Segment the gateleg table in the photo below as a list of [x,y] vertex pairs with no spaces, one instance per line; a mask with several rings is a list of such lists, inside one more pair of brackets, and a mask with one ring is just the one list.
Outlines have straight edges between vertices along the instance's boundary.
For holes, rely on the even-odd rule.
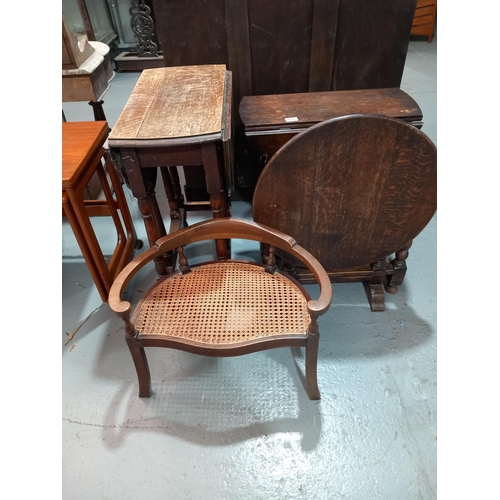
[[[117,167],[138,203],[139,209],[145,224],[149,245],[153,246],[159,238],[167,235],[156,197],[155,189],[158,169],[160,169],[170,209],[170,233],[186,225],[186,210],[201,209],[199,201],[195,207],[184,201],[179,183],[177,167],[204,166],[207,189],[210,197],[209,206],[214,218],[230,216],[230,201],[229,194],[231,174],[231,72],[226,70],[226,65],[200,65],[149,69],[143,71],[130,97],[109,136],[108,143]],[[158,276],[163,276],[173,271],[176,257],[170,253],[154,259]],[[230,258],[229,244],[228,240],[216,240],[216,252],[219,259]]]

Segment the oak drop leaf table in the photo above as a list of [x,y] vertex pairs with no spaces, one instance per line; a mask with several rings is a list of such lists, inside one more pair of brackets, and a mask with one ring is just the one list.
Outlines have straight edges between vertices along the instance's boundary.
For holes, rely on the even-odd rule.
[[[214,218],[229,216],[229,197],[226,179],[229,175],[231,124],[231,72],[227,71],[225,65],[200,65],[149,69],[143,71],[130,97],[109,136],[108,143],[117,167],[125,181],[138,201],[138,206],[145,224],[149,245],[154,246],[157,240],[167,234],[155,194],[158,167],[161,172],[170,209],[170,234],[185,226],[185,210],[198,208],[185,203],[180,187],[177,167],[203,166],[210,200],[210,207]],[[154,259],[157,274],[161,277],[174,271],[176,254],[170,252]],[[219,259],[229,258],[229,241],[216,239],[216,252]]]

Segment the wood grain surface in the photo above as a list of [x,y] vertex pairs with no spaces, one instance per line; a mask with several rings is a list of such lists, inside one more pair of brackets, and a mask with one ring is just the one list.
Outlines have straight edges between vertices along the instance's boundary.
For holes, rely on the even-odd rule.
[[62,122],[62,188],[70,187],[74,178],[78,176],[81,169],[85,166],[88,161],[105,142],[108,131],[108,124],[104,121],[93,121],[89,122]]
[[[249,0],[153,0],[157,32],[163,51],[166,66],[225,63],[233,73],[233,101],[236,107],[244,96],[319,91],[399,87],[403,73],[416,0]],[[250,199],[261,167],[260,163],[246,153],[249,146],[237,114],[235,120],[235,189],[246,198]]]
[[295,238],[298,243],[315,255],[327,271],[350,268],[384,259],[410,242],[424,229],[436,211],[436,192],[437,156],[436,147],[426,135],[404,121],[380,116],[352,115],[322,122],[297,135],[281,148],[266,166],[258,180],[253,201],[253,217],[256,222],[270,226]]
[[[374,89],[286,94],[247,96],[242,99],[239,109],[240,116],[246,131],[262,128],[270,129],[279,126],[291,127],[314,123],[337,117],[352,114],[380,114],[410,121],[422,120],[422,112],[416,101],[400,88],[386,88],[384,89]],[[296,117],[298,121],[288,122],[284,118]]]
[[109,136],[110,145],[116,140],[151,140],[200,136],[208,134],[220,134],[222,126],[224,91],[226,72],[226,65],[202,65],[149,69],[143,71],[128,101]]

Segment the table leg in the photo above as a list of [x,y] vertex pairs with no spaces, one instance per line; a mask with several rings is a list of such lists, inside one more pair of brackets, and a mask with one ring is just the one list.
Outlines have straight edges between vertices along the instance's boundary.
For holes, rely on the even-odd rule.
[[63,192],[63,208],[64,214],[68,220],[82,253],[97,289],[103,302],[107,302],[108,298],[109,288],[107,288],[97,267],[94,261],[92,253],[87,243],[87,240],[80,227],[80,225],[69,201],[68,194]]
[[[87,247],[92,257],[92,262],[100,276],[100,280],[108,292],[111,287],[112,279],[107,262],[104,257],[87,212],[84,201],[83,189],[77,192],[71,189],[66,191],[72,211],[69,218],[70,224],[74,214],[74,219],[78,225],[79,231],[83,236]],[[82,253],[84,252],[84,248],[82,248]]]
[[182,193],[178,171],[177,165],[168,167],[171,180],[172,180],[172,184],[174,192],[175,199],[177,203],[177,206],[180,211],[181,215],[183,215],[183,219],[181,222],[181,227],[185,227],[188,225],[186,219],[186,214],[184,202],[184,197]]
[[102,104],[105,102],[101,100],[99,101],[91,101],[87,103],[93,108],[93,112],[95,121],[107,121]]
[[372,273],[372,279],[368,282],[362,282],[368,299],[370,307],[372,311],[384,311],[385,309],[384,283],[386,276],[386,270],[385,272],[386,262],[385,258],[381,260],[371,263]]
[[412,240],[407,245],[397,251],[395,255],[395,259],[390,261],[393,267],[393,273],[385,287],[386,291],[389,293],[394,294],[397,292],[398,288],[403,282],[407,270],[406,261],[408,257],[410,249],[412,245]]
[[[202,152],[207,188],[210,198],[210,203],[214,219],[215,218],[228,217],[228,199],[222,178],[220,166],[215,143],[211,143],[202,145]],[[230,259],[230,245],[229,240],[216,240],[216,252],[219,259]]]
[[169,233],[171,233],[188,225],[186,224],[184,213],[185,215],[184,206],[184,199],[181,190],[177,171],[177,167],[162,167],[160,168],[164,186],[170,209],[171,226]]
[[[136,154],[134,149],[123,148],[121,152],[121,158],[126,171],[130,189],[133,195],[138,201],[138,206],[143,219],[150,247],[154,246],[157,240],[166,235],[166,231],[156,198],[155,193],[155,189],[157,177],[157,168],[141,168]],[[174,264],[172,256],[167,253],[154,259],[157,274],[161,277],[173,272],[174,268]]]
[[[105,171],[101,163],[98,164],[97,169],[98,174],[107,204],[109,212],[115,226],[117,233],[117,243],[109,264],[109,268],[113,280],[117,275],[133,257],[136,246],[137,239],[124,193],[117,174],[109,159],[109,155],[103,150],[103,155],[111,186],[108,182]],[[113,187],[116,198],[116,203],[110,188]],[[120,218],[118,210],[122,213]]]

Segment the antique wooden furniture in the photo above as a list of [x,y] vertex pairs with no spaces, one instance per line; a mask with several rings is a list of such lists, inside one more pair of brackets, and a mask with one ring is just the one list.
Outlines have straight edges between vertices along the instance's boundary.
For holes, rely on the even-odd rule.
[[417,0],[417,4],[411,30],[411,35],[422,35],[427,37],[429,43],[432,42],[437,8],[437,0]]
[[[67,217],[103,302],[108,301],[108,294],[114,279],[127,263],[132,259],[135,248],[139,248],[143,243],[137,238],[121,182],[110,160],[109,153],[102,148],[107,138],[109,127],[106,121],[96,121],[92,122],[62,122],[62,203],[63,215]],[[108,216],[112,218],[117,234],[117,242],[113,254],[107,264],[90,220],[94,216]],[[85,199],[85,189],[96,172],[101,184],[105,199]],[[101,163],[104,159],[106,171]]]
[[[296,135],[277,152],[265,167],[257,184],[253,201],[253,217],[256,222],[274,227],[292,236],[305,248],[313,251],[334,282],[363,282],[372,310],[384,310],[384,290],[394,294],[406,274],[406,260],[412,241],[426,226],[436,211],[436,181],[437,159],[436,147],[427,136],[415,127],[402,120],[375,115],[352,115],[332,119],[319,123]],[[297,279],[302,282],[314,282],[314,277],[291,258],[284,255],[285,268],[291,272],[295,266]],[[394,252],[395,258],[388,260]]]
[[[234,356],[272,348],[290,346],[304,346],[306,351],[306,390],[310,399],[320,399],[316,373],[319,336],[317,317],[327,311],[331,301],[332,289],[328,276],[317,260],[287,235],[249,221],[227,218],[208,220],[183,229],[162,238],[152,247],[132,261],[115,280],[110,294],[109,307],[125,320],[126,339],[137,371],[140,397],[150,397],[150,375],[144,347],[168,347],[209,356]],[[243,261],[223,260],[208,262],[189,268],[183,248],[186,244],[217,238],[237,238],[264,242],[269,245],[270,253],[266,266]],[[175,248],[179,254],[179,271],[156,282],[143,296],[131,317],[131,304],[121,299],[125,287],[139,270],[154,259]],[[320,286],[321,292],[318,300],[311,300],[307,292],[293,279],[277,270],[273,256],[275,248],[280,248],[308,265]]]
[[[171,232],[181,228],[185,223],[185,210],[199,209],[204,204],[184,202],[180,187],[177,166],[203,166],[207,189],[211,199],[208,205],[215,218],[229,216],[230,157],[231,121],[231,73],[227,71],[224,65],[195,66],[149,69],[143,71],[128,101],[109,136],[108,144],[125,181],[138,201],[139,208],[144,220],[150,246],[154,245],[166,232],[155,194],[155,188],[158,166],[160,168],[170,208]],[[175,264],[171,254],[156,257],[155,264],[158,274],[162,276],[172,271]],[[226,259],[229,254],[228,242],[219,239],[216,243],[217,257]]]
[[109,82],[115,75],[109,65],[109,57],[102,54],[102,49],[96,50],[92,44],[93,42],[88,42],[86,38],[79,39],[76,34],[66,24],[63,15],[62,26],[62,102],[69,102],[88,101],[92,107],[95,119],[101,121],[106,121],[101,99],[109,87]]
[[131,7],[129,8],[130,20],[130,26],[137,40],[137,43],[134,51],[121,52],[115,59],[115,64],[118,71],[141,71],[145,69],[157,68],[165,66],[162,53],[159,49],[159,45],[155,29],[154,11],[151,0],[131,0]]
[[317,123],[336,117],[353,114],[378,114],[403,120],[418,128],[422,128],[422,111],[413,98],[399,88],[355,90],[250,96],[243,97],[239,107],[240,118],[251,148],[250,153],[256,155],[261,167],[257,174],[276,151],[298,133]]
[[[201,64],[226,64],[233,74],[233,99],[237,106],[244,96],[341,90],[399,87],[404,69],[416,0],[172,0],[153,0],[156,27],[166,66]],[[245,156],[246,141],[240,123],[235,122],[235,178],[238,191],[253,191],[255,183],[254,163]]]

